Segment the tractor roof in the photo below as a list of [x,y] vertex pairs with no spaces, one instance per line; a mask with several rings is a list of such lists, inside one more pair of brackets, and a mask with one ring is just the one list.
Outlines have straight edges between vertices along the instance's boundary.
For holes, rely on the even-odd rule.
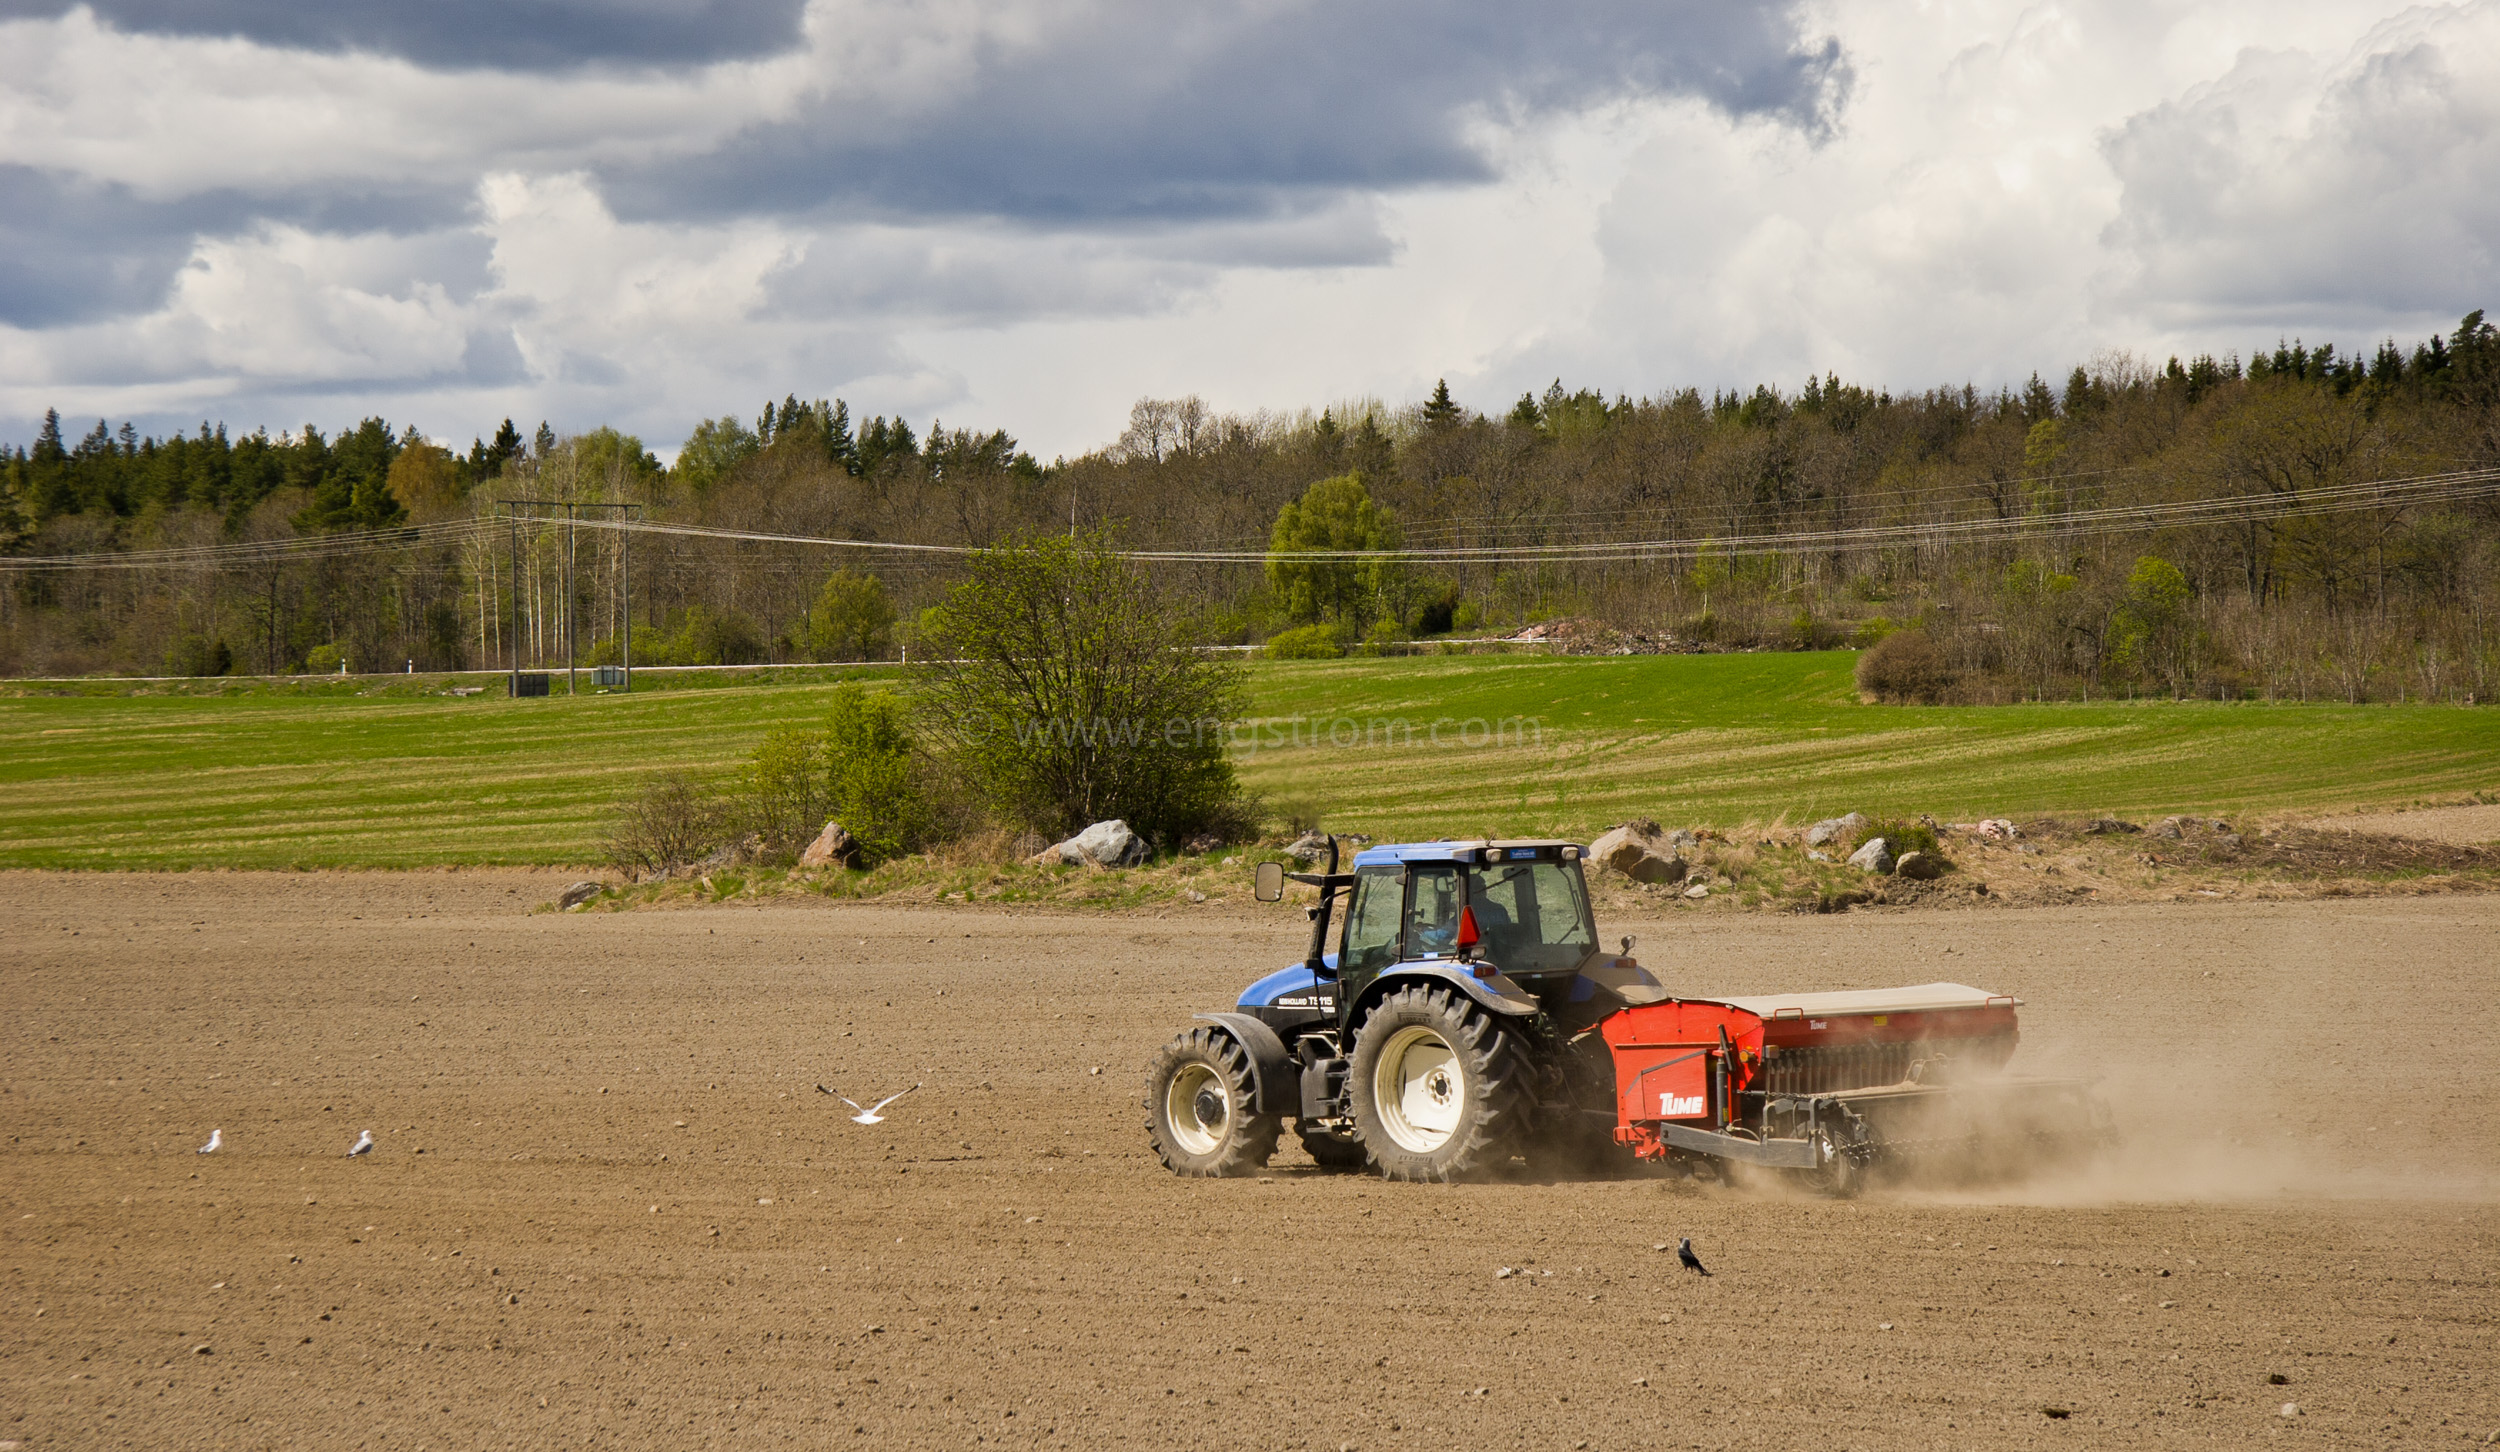
[[1485,848],[1579,848],[1581,844],[1555,839],[1469,839],[1380,845],[1363,848],[1355,857],[1353,865],[1357,867],[1456,861],[1464,854],[1470,861],[1477,850]]

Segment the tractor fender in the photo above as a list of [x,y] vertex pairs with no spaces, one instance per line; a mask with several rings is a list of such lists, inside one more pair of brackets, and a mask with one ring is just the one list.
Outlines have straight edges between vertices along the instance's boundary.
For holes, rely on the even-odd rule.
[[1237,1012],[1199,1013],[1194,1018],[1211,1022],[1234,1039],[1250,1060],[1254,1092],[1253,1113],[1291,1115],[1299,1113],[1301,1102],[1299,1070],[1275,1029],[1250,1014]]
[[1358,1023],[1383,997],[1403,986],[1422,981],[1438,982],[1457,989],[1485,1010],[1508,1017],[1521,1018],[1536,1015],[1541,1005],[1505,975],[1496,974],[1489,978],[1478,978],[1471,970],[1457,965],[1437,963],[1399,966],[1382,975],[1367,987],[1347,1022]]

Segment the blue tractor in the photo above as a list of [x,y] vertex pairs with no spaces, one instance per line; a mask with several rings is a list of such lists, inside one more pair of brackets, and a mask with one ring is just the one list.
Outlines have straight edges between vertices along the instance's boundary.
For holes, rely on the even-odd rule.
[[[1318,888],[1305,960],[1250,985],[1231,1012],[1211,1013],[1156,1055],[1146,1085],[1147,1132],[1159,1156],[1176,1174],[1217,1177],[1253,1173],[1269,1162],[1288,1118],[1318,1164],[1415,1182],[1484,1177],[1519,1159],[1561,1173],[1584,1173],[1645,1159],[1690,1173],[1723,1173],[1736,1164],[1790,1174],[1822,1193],[1851,1194],[1866,1173],[1929,1162],[1957,1174],[1999,1175],[2109,1142],[2109,1113],[2088,1081],[2007,1074],[2019,1037],[2016,998],[1953,982],[1856,991],[1706,997],[1670,994],[1628,954],[1599,944],[1577,844],[1557,841],[1447,841],[1368,848],[1343,872],[1332,840],[1326,871],[1287,873],[1275,863],[1259,867],[1256,897],[1277,902],[1288,878]],[[1335,951],[1326,948],[1340,898],[1345,905]]]
[[[1155,1056],[1146,1084],[1147,1132],[1161,1160],[1178,1175],[1218,1177],[1255,1173],[1269,1161],[1290,1118],[1304,1147],[1322,1167],[1371,1170],[1396,1181],[1446,1181],[1484,1176],[1521,1157],[1559,1169],[1588,1169],[1631,1152],[1617,1143],[1613,1064],[1595,1026],[1618,1010],[1664,1000],[1665,990],[1631,958],[1600,946],[1576,843],[1557,841],[1447,841],[1364,848],[1344,872],[1332,839],[1325,871],[1287,873],[1273,862],[1259,867],[1256,897],[1277,902],[1287,878],[1318,888],[1306,958],[1249,986],[1231,1012],[1210,1013]],[[1340,901],[1345,905],[1334,952],[1327,945]]]

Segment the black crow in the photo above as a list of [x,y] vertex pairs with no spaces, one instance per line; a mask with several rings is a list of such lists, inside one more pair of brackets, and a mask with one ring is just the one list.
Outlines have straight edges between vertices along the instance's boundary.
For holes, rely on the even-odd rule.
[[1693,1251],[1689,1237],[1680,1238],[1678,1245],[1678,1260],[1681,1265],[1706,1277],[1712,1274],[1700,1261]]

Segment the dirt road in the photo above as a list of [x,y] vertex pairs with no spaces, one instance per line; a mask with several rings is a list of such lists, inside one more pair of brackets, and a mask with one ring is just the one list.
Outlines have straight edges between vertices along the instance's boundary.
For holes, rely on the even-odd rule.
[[[1145,1152],[1138,1077],[1157,1043],[1295,949],[1297,915],[1048,916],[797,905],[604,915],[527,915],[561,880],[474,874],[0,876],[0,1117],[9,1335],[0,1344],[0,1447],[626,1446],[1533,1448],[2386,1445],[2469,1446],[2500,1427],[2500,1058],[2491,1003],[2500,900],[2489,897],[1621,923],[1670,984],[1704,992],[1962,980],[2027,998],[2022,1063],[2107,1069],[2129,1138],[2118,1165],[2087,1182],[1837,1203],[1649,1181],[1422,1188],[1319,1175],[1288,1154],[1262,1182],[1180,1183]],[[852,1125],[817,1083],[863,1099],[922,1083],[882,1126]],[[1717,1274],[1692,1278],[1652,1248],[1686,1234]]]

